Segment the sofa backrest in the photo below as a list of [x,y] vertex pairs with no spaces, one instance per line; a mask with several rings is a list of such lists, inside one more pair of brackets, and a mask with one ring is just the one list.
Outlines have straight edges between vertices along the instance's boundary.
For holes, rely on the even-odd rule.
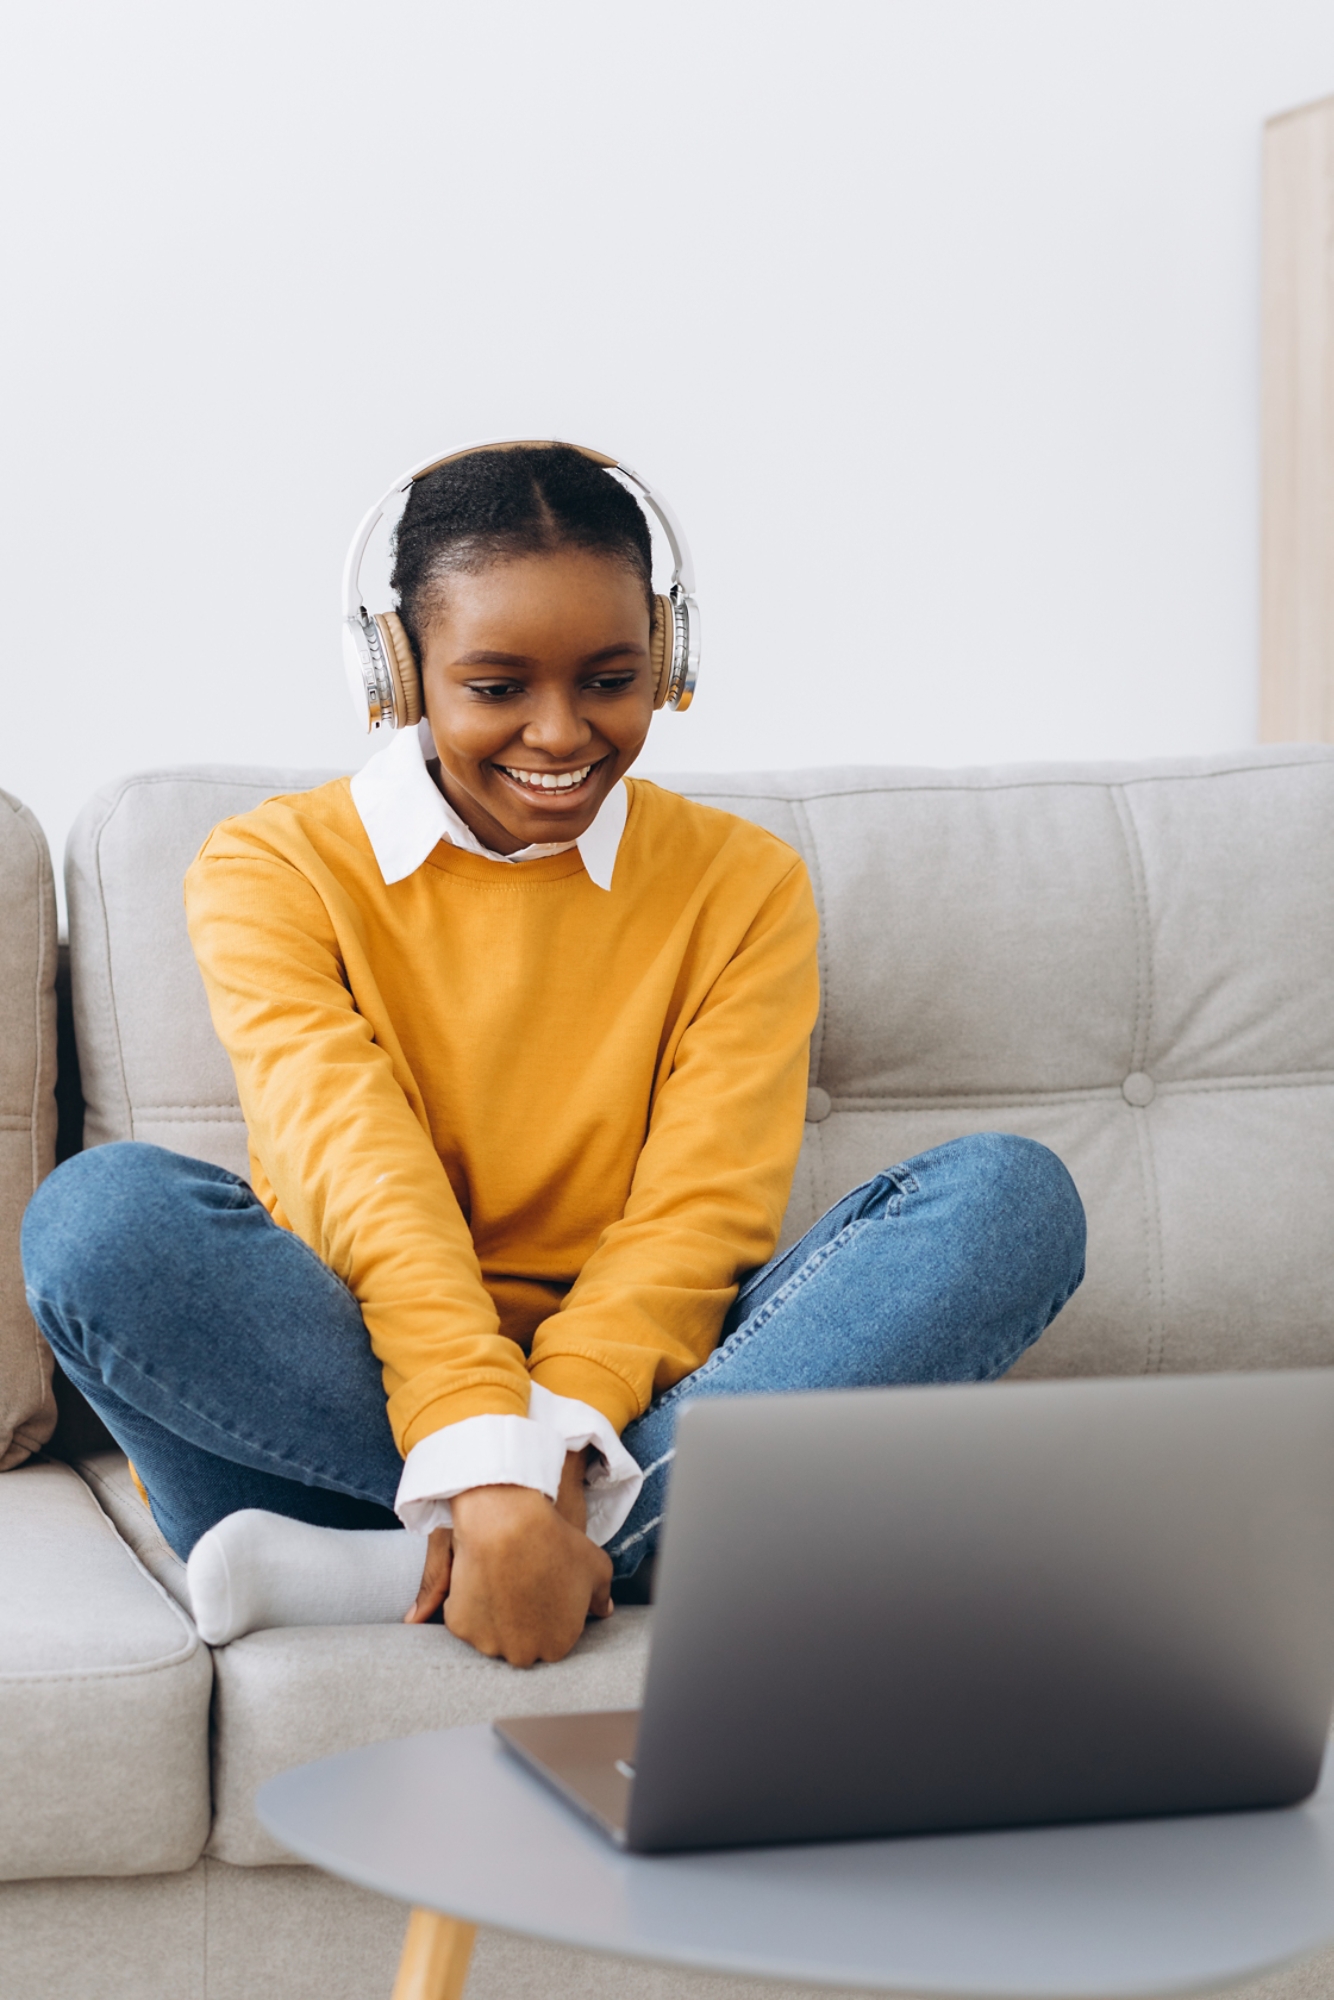
[[0,1015],[5,1025],[0,1041],[0,1472],[21,1462],[48,1440],[57,1416],[51,1388],[51,1357],[26,1308],[19,1250],[19,1232],[23,1212],[37,1184],[55,1163],[56,995],[57,931],[53,879],[46,841],[31,812],[8,794],[0,791]]
[[[889,1163],[971,1130],[1011,1130],[1051,1144],[1070,1166],[1090,1214],[1088,1283],[1020,1367],[1027,1374],[1109,1373],[1334,1363],[1334,749],[1299,747],[1153,765],[1032,767],[960,772],[860,769],[659,780],[766,825],[804,854],[821,908],[823,1005],[813,1044],[808,1127],[783,1239],[789,1241],[842,1193]],[[145,1138],[245,1171],[245,1138],[227,1061],[212,1032],[182,919],[181,876],[210,826],[274,793],[323,781],[323,773],[186,769],[131,778],[97,796],[71,835],[68,876],[76,1022],[88,1110],[84,1139]]]
[[205,995],[189,943],[183,903],[183,875],[213,826],[279,793],[304,791],[337,774],[305,770],[198,767],[133,775],[96,793],[72,827],[65,856],[73,1010],[85,1107],[84,1147],[122,1139],[144,1140],[247,1174],[246,1137],[229,1060],[212,1030]]

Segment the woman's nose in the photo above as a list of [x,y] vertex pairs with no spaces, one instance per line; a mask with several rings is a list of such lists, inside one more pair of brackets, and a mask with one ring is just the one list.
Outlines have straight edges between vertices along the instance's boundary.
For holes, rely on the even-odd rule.
[[592,734],[591,727],[572,701],[559,697],[550,697],[540,701],[524,728],[523,739],[527,748],[543,750],[548,756],[557,757],[573,754],[589,742]]

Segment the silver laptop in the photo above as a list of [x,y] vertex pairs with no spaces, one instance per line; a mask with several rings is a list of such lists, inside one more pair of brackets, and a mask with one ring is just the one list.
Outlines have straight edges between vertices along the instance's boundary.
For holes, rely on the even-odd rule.
[[913,1388],[696,1400],[683,1413],[659,1568],[650,1663],[641,1711],[498,1720],[505,1745],[622,1846],[654,1851],[1292,1805],[1316,1786],[1334,1699],[1334,1370],[1259,1374]]

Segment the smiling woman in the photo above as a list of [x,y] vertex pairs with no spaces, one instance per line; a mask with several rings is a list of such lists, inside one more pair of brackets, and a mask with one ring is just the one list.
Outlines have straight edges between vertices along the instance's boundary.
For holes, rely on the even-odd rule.
[[414,476],[396,543],[397,614],[349,613],[355,688],[396,731],[355,777],[267,803],[215,829],[186,877],[191,938],[248,1124],[251,1182],[143,1144],[101,1147],[70,1160],[42,1185],[24,1227],[32,1305],[65,1368],[136,1463],[162,1531],[199,1576],[212,1554],[283,1622],[285,1574],[344,1621],[356,1615],[345,1536],[325,1537],[324,1569],[292,1528],[411,1528],[425,1535],[413,1623],[440,1612],[456,1635],[517,1665],[561,1658],[657,1544],[682,1402],[694,1395],[984,1378],[1004,1371],[1058,1311],[1082,1275],[1083,1213],[1067,1173],[1044,1148],[989,1133],[898,1164],[853,1191],[780,1260],[773,1258],[801,1138],[817,991],[815,902],[801,857],[762,828],[628,776],[658,705],[690,698],[690,599],[653,597],[647,520],[603,459],[569,447],[524,445],[460,454]]
[[581,835],[640,752],[655,707],[670,608],[653,594],[651,541],[645,513],[597,459],[574,447],[558,444],[483,450],[453,458],[413,480],[396,534],[393,578],[402,627],[420,669],[422,697],[439,766],[432,773],[451,806],[488,848],[503,855]]
[[480,572],[458,572],[434,589],[431,614],[421,627],[422,697],[438,756],[441,788],[449,802],[483,842],[499,853],[580,836],[643,747],[652,717],[654,693],[649,654],[650,614],[642,581],[619,556],[569,547],[499,560]]

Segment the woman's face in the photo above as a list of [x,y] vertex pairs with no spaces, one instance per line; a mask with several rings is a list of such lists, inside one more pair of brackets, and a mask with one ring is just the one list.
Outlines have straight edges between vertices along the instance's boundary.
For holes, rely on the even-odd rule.
[[653,688],[649,649],[650,620],[641,583],[623,563],[594,552],[564,549],[495,563],[477,573],[448,577],[441,607],[424,634],[421,665],[424,702],[440,761],[440,784],[448,801],[485,845],[507,854],[534,843],[573,841],[588,828],[611,788],[633,764],[646,737],[652,713]]

